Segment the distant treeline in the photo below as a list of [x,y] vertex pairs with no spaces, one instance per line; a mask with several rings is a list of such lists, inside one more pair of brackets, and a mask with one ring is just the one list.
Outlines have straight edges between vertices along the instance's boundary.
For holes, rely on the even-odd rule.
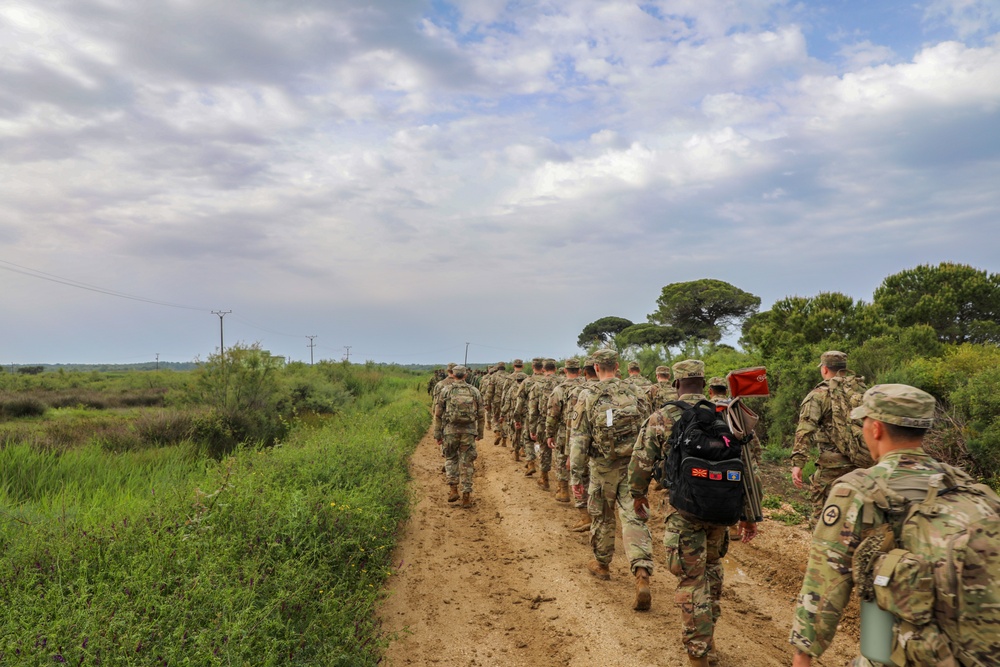
[[68,372],[90,372],[141,371],[164,370],[189,371],[198,367],[199,363],[194,361],[184,362],[176,362],[156,361],[132,364],[7,364],[0,367],[0,371],[8,373],[35,374],[43,372],[57,372],[61,370]]

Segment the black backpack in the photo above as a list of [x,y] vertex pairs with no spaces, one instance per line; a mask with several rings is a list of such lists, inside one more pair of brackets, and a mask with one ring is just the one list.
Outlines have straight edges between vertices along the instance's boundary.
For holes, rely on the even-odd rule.
[[682,410],[681,415],[674,423],[668,443],[669,452],[662,466],[662,485],[670,489],[670,503],[677,509],[705,522],[722,525],[731,525],[739,521],[743,513],[744,495],[743,481],[745,470],[741,455],[745,442],[733,435],[724,418],[725,406],[719,406],[704,399],[692,405],[677,400],[667,403]]

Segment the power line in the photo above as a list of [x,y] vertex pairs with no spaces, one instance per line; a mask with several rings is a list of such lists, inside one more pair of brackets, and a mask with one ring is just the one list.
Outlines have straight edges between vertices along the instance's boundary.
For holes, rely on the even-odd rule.
[[12,263],[4,260],[0,260],[0,268],[11,272],[16,273],[89,291],[131,300],[169,307],[200,311],[208,310],[203,308],[161,301],[105,288],[58,276]]

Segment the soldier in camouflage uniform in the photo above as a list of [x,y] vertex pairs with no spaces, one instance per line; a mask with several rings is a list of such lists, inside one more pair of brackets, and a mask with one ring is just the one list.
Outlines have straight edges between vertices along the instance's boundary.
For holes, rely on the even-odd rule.
[[571,412],[570,404],[571,392],[576,387],[582,387],[586,380],[580,377],[580,364],[578,359],[572,358],[565,362],[564,370],[566,378],[554,388],[548,400],[545,423],[545,444],[552,451],[557,482],[557,491],[554,499],[559,502],[569,502],[569,472],[567,468],[568,456],[568,425]]
[[[681,611],[683,642],[692,665],[708,666],[710,653],[714,658],[714,630],[721,613],[720,601],[722,593],[724,571],[721,559],[725,554],[729,541],[727,526],[708,523],[669,506],[665,520],[666,528],[664,538],[668,569],[679,579],[675,599]],[[648,516],[647,494],[655,462],[667,457],[669,450],[668,442],[674,423],[682,414],[678,407],[670,405],[654,413],[645,424],[628,468],[628,481],[635,514],[641,517]],[[704,365],[702,361],[688,359],[674,364],[673,371],[680,401],[693,405],[704,398]],[[755,523],[740,521],[741,534],[744,541],[752,540],[757,533]]]
[[811,485],[813,510],[810,520],[810,529],[816,525],[825,499],[834,481],[841,476],[858,468],[845,454],[846,443],[837,441],[844,439],[844,434],[838,434],[834,426],[831,400],[829,396],[830,382],[833,378],[853,375],[847,368],[847,354],[837,351],[827,351],[822,354],[819,369],[823,379],[803,400],[800,407],[799,419],[795,434],[792,457],[792,479],[796,487],[803,488],[802,468],[806,465],[811,447],[818,448],[819,454],[815,472],[810,479]]
[[520,432],[519,443],[522,448],[525,459],[525,476],[533,476],[536,471],[536,460],[537,456],[534,445],[529,436],[526,428],[527,422],[529,398],[532,388],[544,375],[544,360],[540,358],[532,358],[532,373],[518,387],[513,402],[512,414],[515,427]]
[[648,396],[653,410],[659,410],[670,401],[678,400],[678,394],[672,384],[669,367],[665,366],[658,366],[655,370],[657,381],[645,387]]
[[514,461],[520,461],[523,444],[522,439],[522,431],[520,424],[516,423],[513,414],[518,392],[521,385],[528,377],[523,371],[523,362],[517,358],[514,362],[514,372],[507,378],[503,390],[500,409],[501,420],[505,427],[506,436],[510,439]]
[[[905,384],[875,385],[864,394],[861,405],[853,410],[850,417],[863,420],[863,438],[876,464],[867,469],[860,469],[834,482],[814,533],[806,572],[793,619],[790,642],[796,649],[793,667],[807,667],[829,647],[855,583],[864,583],[865,572],[856,571],[872,540],[885,552],[884,539],[898,538],[894,517],[904,515],[905,509],[890,514],[878,495],[880,487],[911,492],[911,503],[925,502],[932,484],[946,486],[946,492],[938,493],[934,501],[945,507],[959,507],[958,502],[970,503],[985,516],[998,516],[1000,499],[985,486],[973,484],[973,480],[957,469],[938,462],[922,449],[923,436],[933,424],[937,402],[930,394]],[[1000,652],[1000,633],[995,622],[998,617],[995,602],[984,602],[980,615],[972,611],[979,600],[996,600],[995,590],[1000,581],[989,581],[987,572],[997,573],[997,535],[969,536],[969,541],[986,538],[979,543],[983,553],[992,553],[993,561],[984,566],[980,562],[978,577],[988,577],[961,590],[944,592],[934,590],[933,612],[927,625],[905,627],[900,618],[895,619],[893,637],[903,644],[906,665],[934,665],[952,667],[994,664]],[[931,524],[925,541],[907,548],[934,568],[945,567],[955,558],[941,524]],[[958,645],[937,620],[955,618],[956,599],[964,599],[961,633],[971,644]],[[975,487],[976,494],[954,493],[956,486]],[[913,655],[936,641],[933,655]],[[869,667],[875,663],[859,656],[852,665]],[[907,585],[900,597],[918,593],[917,587]],[[897,594],[890,586],[886,588],[887,596]],[[947,522],[962,520],[956,513]],[[906,600],[891,598],[906,607]],[[931,508],[925,516],[938,516]],[[965,517],[972,516],[966,503]],[[977,650],[974,657],[966,651]],[[962,582],[951,582],[961,588]]]
[[[615,373],[618,368],[618,355],[613,350],[601,349],[594,354],[599,382],[585,388],[578,399],[570,438],[571,466],[575,475],[582,475],[581,468],[589,457],[590,481],[588,510],[593,520],[590,533],[594,559],[588,566],[588,570],[599,579],[610,580],[609,565],[614,554],[615,538],[615,508],[622,527],[622,537],[631,571],[636,578],[637,595],[634,607],[638,610],[648,610],[650,604],[649,577],[653,569],[651,537],[644,519],[636,516],[628,495],[627,471],[634,443],[642,424],[649,416],[649,409],[643,392],[622,382]],[[635,433],[624,446],[617,444],[610,453],[600,445],[603,436],[600,431],[611,432],[616,428],[611,405],[634,407],[635,413],[631,418]],[[627,414],[623,408],[618,414]]]
[[546,359],[543,364],[543,375],[531,388],[528,398],[528,413],[526,425],[530,441],[528,445],[537,448],[540,474],[538,480],[539,487],[547,492],[550,488],[549,477],[552,460],[552,451],[547,445],[545,435],[545,420],[549,397],[561,379],[556,374],[557,362],[553,359]]
[[652,384],[648,379],[641,375],[641,368],[639,363],[635,361],[628,362],[628,376],[623,380],[627,383],[640,387],[647,387]]
[[497,369],[495,365],[487,368],[485,373],[480,380],[478,387],[483,398],[485,413],[485,425],[486,430],[492,430],[492,424],[491,413],[489,409],[489,402],[487,398],[487,392],[490,384],[495,378],[495,374]]
[[490,416],[494,437],[494,445],[506,446],[507,437],[500,419],[500,413],[499,409],[502,398],[502,390],[509,375],[506,371],[506,365],[503,361],[496,364],[497,369],[483,394],[485,403]]
[[[589,471],[589,458],[586,452],[577,452],[583,459],[575,469],[570,465],[569,482],[573,497],[573,503],[580,516],[580,521],[569,529],[573,532],[589,532],[593,521],[588,510],[590,478]],[[577,406],[581,393],[591,385],[599,381],[595,368],[595,361],[593,356],[588,356],[585,360],[583,368],[584,382],[579,385],[570,388],[568,396],[566,423],[567,435],[567,466],[572,455],[571,438],[577,414]]]
[[[485,413],[483,401],[479,390],[465,382],[467,370],[464,366],[456,365],[453,369],[454,382],[442,392],[435,407],[433,428],[435,437],[446,458],[446,473],[450,490],[449,503],[459,500],[459,484],[461,484],[462,508],[471,507],[470,495],[472,490],[472,481],[477,453],[475,443],[483,438],[485,422]],[[450,412],[448,408],[449,401],[457,400],[457,392],[461,390],[471,392],[474,402],[475,419],[470,423],[454,423],[449,417]]]

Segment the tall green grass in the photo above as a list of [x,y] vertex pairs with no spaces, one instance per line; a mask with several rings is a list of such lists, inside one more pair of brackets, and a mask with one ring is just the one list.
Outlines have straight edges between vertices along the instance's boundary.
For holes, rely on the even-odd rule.
[[0,450],[0,600],[0,665],[78,664],[98,665],[375,665],[385,641],[373,611],[388,573],[397,528],[408,512],[407,459],[430,422],[425,397],[412,388],[410,379],[390,378],[365,390],[354,408],[315,430],[298,430],[283,444],[270,448],[242,448],[219,462],[196,456],[194,447],[180,446],[114,454],[94,445],[60,453],[16,445]]

